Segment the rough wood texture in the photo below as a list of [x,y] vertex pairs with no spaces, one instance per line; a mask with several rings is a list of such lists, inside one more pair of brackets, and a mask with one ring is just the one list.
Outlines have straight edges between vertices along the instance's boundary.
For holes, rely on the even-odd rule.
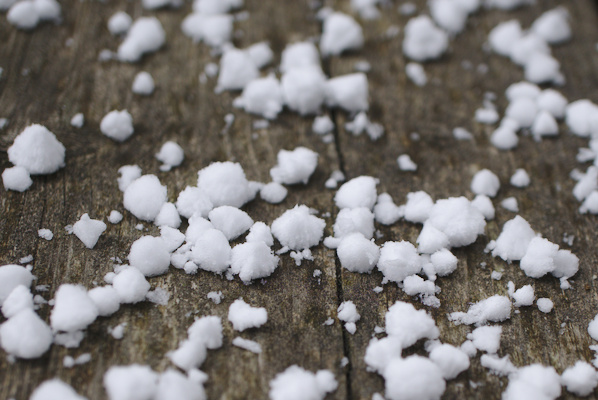
[[[67,235],[64,229],[86,212],[93,218],[104,218],[113,209],[124,210],[116,181],[119,166],[138,163],[145,173],[156,173],[168,188],[171,201],[188,185],[195,184],[197,171],[213,161],[233,160],[241,163],[250,179],[267,181],[278,151],[304,145],[320,153],[319,167],[307,186],[292,187],[284,203],[274,206],[257,200],[244,207],[254,219],[269,223],[294,204],[304,204],[329,214],[326,234],[331,234],[335,213],[333,192],[322,188],[331,171],[342,168],[349,179],[367,173],[380,179],[379,192],[388,191],[399,204],[411,190],[425,190],[436,199],[468,194],[472,175],[483,167],[498,173],[503,186],[495,204],[510,195],[518,198],[521,213],[541,235],[565,248],[563,233],[576,236],[571,250],[580,257],[580,271],[573,280],[573,290],[560,291],[558,280],[551,277],[538,280],[527,279],[516,265],[509,265],[482,252],[487,242],[498,235],[504,222],[515,215],[497,207],[497,219],[487,224],[486,235],[467,248],[456,250],[460,266],[453,275],[439,279],[441,308],[430,310],[439,325],[442,341],[459,345],[472,328],[450,324],[446,313],[466,310],[469,303],[506,291],[506,282],[513,280],[517,286],[532,283],[538,297],[550,297],[556,305],[552,314],[541,314],[536,307],[526,307],[504,324],[500,356],[508,354],[517,366],[537,362],[554,366],[559,372],[579,359],[592,360],[586,326],[598,309],[598,289],[595,284],[596,246],[596,217],[579,215],[568,173],[578,165],[574,154],[588,142],[562,132],[558,139],[537,143],[525,136],[513,152],[499,152],[487,142],[492,129],[472,121],[486,91],[497,93],[500,111],[505,110],[504,89],[522,78],[522,71],[506,59],[481,51],[489,30],[499,22],[518,17],[526,27],[541,11],[564,3],[572,14],[574,42],[553,49],[568,80],[562,91],[570,100],[586,97],[598,101],[597,14],[591,2],[547,0],[514,12],[484,11],[470,18],[467,30],[451,42],[451,51],[441,60],[424,66],[431,81],[424,89],[414,86],[404,75],[406,61],[401,54],[402,36],[386,37],[389,26],[403,27],[408,19],[396,12],[396,4],[385,10],[379,21],[362,21],[367,43],[363,50],[324,61],[327,74],[335,76],[352,71],[355,60],[370,61],[371,120],[383,123],[387,134],[377,142],[348,134],[343,128],[347,118],[340,110],[332,113],[337,126],[336,144],[325,144],[310,131],[312,120],[286,112],[267,129],[252,129],[254,118],[232,108],[233,93],[214,94],[214,79],[202,85],[198,78],[206,63],[216,61],[206,46],[194,44],[180,32],[179,24],[190,9],[189,3],[178,10],[144,11],[138,2],[75,2],[64,8],[61,26],[43,25],[30,33],[18,32],[2,16],[0,56],[0,115],[10,122],[0,133],[0,168],[9,167],[6,150],[18,133],[31,122],[45,124],[67,147],[67,167],[48,177],[35,177],[32,189],[22,194],[0,190],[0,264],[14,263],[32,253],[37,285],[49,285],[49,291],[40,294],[50,300],[61,282],[78,283],[90,288],[112,270],[111,256],[125,260],[131,243],[143,234],[156,234],[156,228],[146,223],[143,233],[135,229],[139,221],[126,211],[123,223],[110,225],[94,250],[87,250],[76,237]],[[268,309],[269,321],[264,327],[239,335],[260,342],[264,350],[259,356],[230,345],[237,333],[225,322],[225,344],[221,350],[210,351],[202,369],[210,375],[206,388],[210,399],[266,399],[270,379],[293,363],[311,370],[328,368],[336,375],[340,386],[328,399],[370,399],[374,392],[383,392],[383,379],[366,371],[363,356],[375,326],[384,326],[384,312],[398,299],[426,308],[393,285],[385,285],[382,295],[371,290],[383,280],[380,272],[364,275],[342,271],[333,251],[320,246],[314,249],[315,260],[299,267],[286,255],[272,277],[248,286],[201,271],[193,277],[173,268],[167,275],[150,279],[153,287],[165,287],[172,295],[167,307],[147,303],[122,307],[116,315],[92,323],[79,349],[54,346],[40,359],[9,364],[3,354],[0,358],[0,398],[26,399],[43,380],[58,376],[90,399],[105,398],[101,377],[109,366],[138,362],[162,371],[170,365],[165,353],[176,348],[195,315],[219,315],[226,321],[228,305],[238,297]],[[243,47],[268,39],[278,57],[287,42],[318,36],[321,27],[309,2],[246,0],[249,19],[236,22],[236,46]],[[167,32],[167,46],[136,64],[96,61],[102,48],[115,49],[120,41],[105,30],[107,18],[120,9],[134,16],[157,15]],[[444,398],[498,399],[508,380],[488,374],[475,357],[470,370],[448,384]],[[127,108],[135,120],[135,135],[125,143],[117,144],[99,133],[99,121],[109,110]],[[362,316],[355,335],[349,335],[337,321],[331,327],[322,324],[344,300],[354,300]],[[153,154],[170,138],[185,147],[186,159],[182,166],[163,174]],[[134,75],[143,69],[153,74],[158,90],[149,98],[133,95],[130,88]],[[379,227],[383,235],[378,241],[405,239],[414,242],[420,227],[401,221],[393,227]],[[531,173],[532,185],[524,191],[507,185],[510,175],[521,166]],[[91,352],[92,362],[72,369],[63,368],[63,356]],[[419,166],[417,173],[398,172],[395,157],[407,152]],[[464,126],[476,136],[473,142],[455,142],[451,133],[455,126]],[[127,321],[125,337],[119,342],[109,336],[106,329]],[[69,121],[76,112],[83,112],[87,121],[82,129],[71,128]],[[212,303],[205,294],[220,289],[225,296],[220,306]],[[51,228],[56,237],[48,242],[37,237],[38,228]],[[224,129],[224,116],[232,111],[237,118],[230,129]],[[326,4],[349,12],[348,1],[337,0]],[[501,281],[490,280],[491,270],[505,271]],[[475,67],[483,63],[489,66],[488,74],[479,74]],[[38,310],[47,321],[50,306]],[[472,62],[473,70],[463,69],[463,60]],[[322,270],[321,281],[313,277],[314,269]],[[420,344],[407,352],[425,353]],[[339,366],[343,356],[350,360],[348,367]],[[417,1],[419,11],[425,8],[425,1]],[[415,141],[410,133],[418,132],[421,140]]]

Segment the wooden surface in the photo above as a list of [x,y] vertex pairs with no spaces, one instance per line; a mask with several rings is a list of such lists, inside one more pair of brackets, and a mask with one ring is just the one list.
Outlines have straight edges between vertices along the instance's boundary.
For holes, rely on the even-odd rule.
[[[587,325],[598,311],[596,217],[579,215],[568,172],[579,166],[574,154],[588,142],[568,134],[565,127],[557,139],[538,142],[523,136],[516,150],[502,153],[488,144],[492,128],[472,121],[486,91],[497,93],[499,110],[505,110],[504,89],[522,78],[522,70],[506,59],[481,50],[490,29],[500,22],[515,17],[526,27],[542,11],[563,3],[571,13],[575,39],[569,44],[552,48],[568,81],[560,90],[570,101],[586,97],[598,103],[598,14],[592,2],[543,0],[536,5],[512,12],[484,11],[470,17],[466,31],[451,41],[450,50],[441,60],[424,65],[431,83],[419,89],[404,76],[406,61],[401,54],[402,33],[395,37],[385,35],[390,26],[404,27],[407,20],[391,6],[378,21],[361,21],[367,41],[363,50],[323,61],[329,77],[351,72],[356,61],[369,60],[371,120],[384,124],[386,135],[376,142],[344,132],[345,113],[330,111],[336,125],[336,143],[326,144],[311,132],[312,119],[285,112],[266,129],[252,130],[253,117],[231,107],[235,93],[214,94],[215,79],[201,85],[198,78],[206,63],[217,61],[207,46],[194,44],[178,28],[191,5],[176,10],[144,11],[138,2],[73,2],[63,9],[62,25],[45,24],[30,33],[17,31],[2,17],[0,23],[0,116],[10,120],[0,134],[0,168],[9,167],[6,150],[23,127],[36,122],[47,126],[67,147],[66,168],[51,176],[35,177],[33,187],[24,194],[0,190],[0,264],[14,263],[31,253],[38,285],[49,285],[49,291],[40,293],[48,301],[61,283],[79,283],[90,288],[112,270],[111,256],[125,260],[131,243],[143,234],[157,234],[157,229],[146,222],[143,233],[134,228],[140,222],[124,209],[116,180],[119,166],[138,163],[145,173],[155,173],[167,187],[171,202],[185,186],[195,184],[198,170],[214,161],[240,161],[250,179],[267,182],[278,151],[304,145],[320,153],[319,165],[307,186],[293,186],[282,205],[270,205],[258,199],[243,208],[255,219],[269,223],[298,202],[328,213],[326,235],[331,234],[335,213],[332,192],[323,186],[332,171],[341,168],[349,178],[365,174],[380,178],[379,193],[388,191],[400,205],[409,191],[425,190],[435,198],[472,194],[468,187],[475,171],[489,167],[504,183],[495,202],[498,214],[475,244],[455,251],[460,263],[456,273],[439,279],[441,308],[429,309],[440,328],[442,342],[460,345],[472,328],[449,323],[446,313],[467,310],[468,304],[495,294],[506,294],[506,282],[534,285],[537,297],[550,297],[555,303],[554,311],[544,315],[535,307],[524,307],[504,324],[499,356],[508,354],[517,367],[536,362],[554,366],[559,372],[579,359],[592,360]],[[383,280],[380,272],[362,275],[342,270],[334,252],[321,246],[313,249],[315,260],[297,267],[287,254],[271,278],[248,285],[201,271],[193,277],[173,268],[164,276],[149,279],[153,287],[164,287],[172,295],[166,307],[148,303],[123,306],[114,316],[95,320],[78,350],[55,345],[40,359],[10,363],[0,354],[0,399],[26,399],[43,380],[58,376],[90,399],[105,399],[101,378],[109,366],[143,362],[160,371],[171,366],[165,355],[183,339],[195,315],[220,315],[225,322],[229,304],[239,297],[268,310],[270,320],[263,327],[239,334],[224,322],[225,344],[220,350],[210,351],[202,368],[210,377],[206,387],[210,399],[266,399],[270,379],[293,363],[313,371],[327,367],[336,375],[340,387],[326,399],[370,399],[374,392],[383,392],[383,378],[365,370],[364,352],[376,326],[384,326],[384,312],[397,300],[411,301],[419,309],[427,308],[390,283],[380,295],[371,290]],[[498,207],[500,200],[515,195],[522,215],[538,233],[565,248],[564,233],[576,236],[571,249],[580,259],[580,271],[572,280],[573,290],[562,291],[556,278],[529,279],[518,268],[482,252],[488,241],[497,237],[504,222],[516,215]],[[321,29],[309,1],[245,0],[248,20],[235,22],[235,44],[241,48],[262,40],[269,40],[278,58],[286,43],[317,36]],[[166,30],[167,46],[136,64],[97,61],[101,49],[116,49],[120,40],[107,33],[106,19],[120,9],[135,17],[156,14]],[[477,355],[468,371],[448,383],[444,398],[498,399],[508,380],[491,375],[480,364]],[[93,218],[104,219],[113,208],[124,212],[124,221],[109,227],[92,251],[63,229],[87,212]],[[111,109],[126,109],[134,116],[135,134],[125,143],[115,143],[99,133],[99,121]],[[355,335],[348,334],[336,319],[333,326],[322,325],[343,300],[353,300],[362,316]],[[173,139],[186,149],[184,165],[164,174],[154,156],[163,142]],[[415,240],[421,227],[402,221],[391,227],[379,227],[383,236],[376,241]],[[134,75],[143,69],[153,74],[157,88],[151,98],[134,95],[130,89]],[[525,168],[533,179],[528,189],[516,189],[506,183],[516,168]],[[230,345],[236,335],[260,342],[264,352],[258,356]],[[92,362],[69,370],[62,365],[64,355],[92,354]],[[397,171],[396,156],[407,152],[420,167],[416,173]],[[455,141],[451,131],[461,125],[475,134],[472,142]],[[123,339],[117,342],[106,331],[122,322],[129,322]],[[70,118],[81,111],[87,120],[81,130],[69,126]],[[217,306],[205,297],[212,290],[222,290],[224,301]],[[38,238],[37,229],[46,227],[55,233],[52,242]],[[232,112],[236,117],[231,129],[223,131],[225,115]],[[326,3],[349,13],[348,0]],[[501,281],[490,280],[492,269],[505,271]],[[45,304],[38,312],[46,321],[51,308]],[[480,63],[489,66],[486,75],[475,71]],[[405,351],[425,354],[422,344]],[[312,276],[315,269],[322,270],[321,282]],[[463,69],[463,60],[471,61],[473,70]],[[348,357],[349,365],[341,368],[341,358]],[[417,1],[418,10],[425,9],[425,1]]]

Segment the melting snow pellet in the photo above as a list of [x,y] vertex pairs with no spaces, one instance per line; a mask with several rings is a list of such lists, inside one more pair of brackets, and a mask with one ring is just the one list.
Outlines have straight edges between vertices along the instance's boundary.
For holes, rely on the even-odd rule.
[[223,296],[223,295],[221,291],[212,291],[207,294],[207,298],[211,300],[215,304],[220,304],[222,300]]
[[51,230],[47,229],[39,229],[38,232],[38,236],[48,241],[52,240],[54,236]]
[[250,328],[256,328],[261,326],[267,322],[267,312],[265,308],[252,307],[241,299],[235,300],[229,308],[228,319],[233,325],[234,330],[243,331]]
[[236,346],[259,355],[262,351],[262,348],[260,344],[252,340],[245,339],[240,337],[235,337],[232,342],[232,344]]
[[501,272],[497,271],[492,271],[491,275],[491,279],[496,280],[498,280],[502,279],[503,274]]

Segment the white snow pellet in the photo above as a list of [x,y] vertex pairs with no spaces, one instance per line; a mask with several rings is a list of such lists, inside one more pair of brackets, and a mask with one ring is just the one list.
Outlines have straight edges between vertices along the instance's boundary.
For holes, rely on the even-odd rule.
[[192,379],[190,370],[188,376],[172,369],[168,369],[160,375],[157,388],[153,398],[153,400],[167,400],[171,399],[186,400],[206,400],[205,390],[203,386],[203,382],[199,382]]
[[515,307],[527,306],[531,306],[535,299],[534,288],[530,285],[525,285],[514,292],[511,296],[513,298]]
[[413,161],[409,155],[405,154],[398,156],[397,161],[398,166],[401,171],[416,171],[417,169],[417,164]]
[[154,52],[163,46],[166,40],[164,30],[159,20],[154,17],[140,17],[134,21],[127,33],[126,37],[119,47],[117,53],[119,60],[127,62],[138,62],[144,54]]
[[368,367],[374,370],[380,374],[382,374],[385,369],[390,362],[391,361],[396,358],[400,358],[402,353],[402,344],[399,338],[388,336],[380,339],[373,337],[370,341],[366,349],[364,360]]
[[154,224],[160,228],[164,227],[168,227],[176,229],[180,226],[181,222],[180,216],[177,210],[175,204],[168,202],[163,204],[158,214],[154,220]]
[[39,13],[37,12],[34,1],[30,0],[17,2],[10,7],[7,14],[7,21],[19,29],[28,30],[32,29],[36,27],[40,19]]
[[51,230],[47,229],[39,229],[38,232],[38,237],[42,238],[48,241],[52,240],[54,236],[53,232]]
[[207,294],[207,298],[211,300],[215,304],[220,304],[223,296],[221,291],[212,291]]
[[436,287],[432,281],[426,280],[421,277],[417,275],[410,275],[404,279],[403,284],[403,290],[407,295],[412,296],[420,295],[424,299],[434,295],[436,292]]
[[302,183],[307,184],[310,177],[316,169],[318,161],[318,153],[304,147],[298,147],[291,151],[280,150],[277,155],[277,165],[270,170],[270,175],[274,182],[290,185]]
[[247,86],[250,82],[259,77],[259,70],[247,52],[238,49],[232,48],[224,52],[220,62],[219,74],[216,91],[233,90],[241,90]]
[[459,2],[451,0],[434,0],[429,3],[431,16],[438,25],[453,35],[462,32],[465,27],[468,15],[468,10],[459,3]]
[[530,178],[528,174],[525,170],[520,168],[516,170],[514,174],[511,176],[510,181],[511,185],[519,188],[523,188],[529,186],[530,182]]
[[537,306],[540,311],[544,313],[548,313],[551,312],[554,306],[553,302],[550,299],[546,298],[538,298],[536,302]]
[[30,308],[25,308],[0,325],[0,344],[6,352],[19,358],[30,359],[39,357],[49,349],[52,343],[52,332],[49,326]]
[[78,128],[81,128],[84,124],[85,119],[83,114],[82,113],[78,113],[74,115],[70,121],[71,126]]
[[205,343],[202,341],[187,339],[180,343],[178,348],[174,351],[167,353],[167,355],[176,366],[186,371],[199,367],[204,362],[207,355],[207,349]]
[[431,19],[425,15],[420,16],[410,19],[405,26],[405,36],[403,42],[403,53],[409,58],[416,61],[421,62],[432,59],[436,59],[442,56],[448,47],[448,35],[442,30],[435,26]]
[[65,147],[57,140],[56,136],[45,127],[36,123],[25,128],[15,139],[13,143],[7,150],[9,161],[16,166],[25,168],[31,175],[50,174],[65,166]]
[[417,192],[411,192],[407,194],[407,203],[405,204],[404,215],[405,220],[416,223],[423,223],[428,219],[433,206],[434,206],[434,202],[430,196],[424,191],[419,191]]
[[347,235],[356,232],[360,232],[366,239],[370,239],[373,237],[375,228],[374,225],[374,215],[367,207],[359,207],[355,208],[347,208],[341,209],[337,215],[333,228],[334,234],[336,238],[341,238]]
[[312,131],[319,135],[324,135],[329,133],[334,130],[334,124],[328,115],[323,115],[315,117],[312,126]]
[[474,139],[473,134],[464,128],[460,127],[457,127],[453,129],[452,134],[453,132],[453,137],[457,140],[472,140]]
[[244,233],[255,223],[247,213],[235,207],[227,206],[221,206],[215,208],[209,212],[209,217],[210,221],[215,228],[223,232],[226,237],[229,241],[238,237]]
[[364,42],[363,32],[361,27],[351,16],[338,12],[333,12],[324,19],[323,26],[323,31],[320,40],[320,51],[323,57],[331,55],[339,55],[347,50],[353,50],[361,48]]
[[151,291],[149,291],[146,295],[146,299],[151,302],[158,305],[162,305],[164,306],[168,304],[168,300],[170,299],[170,294],[166,289],[159,287],[158,286],[155,290]]
[[[198,190],[206,194],[213,207],[225,205],[236,207],[240,207],[255,197],[256,193],[251,187],[240,164],[231,162],[217,162],[211,164],[198,172]],[[211,210],[212,206],[210,205],[205,214]],[[208,208],[206,204],[203,208]]]
[[471,202],[472,206],[479,210],[482,214],[486,220],[490,220],[494,219],[495,215],[495,209],[490,198],[486,195],[480,194],[475,197]]
[[374,212],[375,220],[380,223],[384,225],[391,225],[398,221],[402,217],[405,215],[404,211],[405,207],[400,207],[395,204],[392,199],[388,193],[384,193],[378,196],[377,202],[374,208]]
[[157,217],[167,200],[167,188],[161,184],[158,178],[154,175],[143,175],[127,186],[124,192],[123,203],[124,207],[139,219],[146,221],[152,221]]
[[571,38],[571,29],[569,25],[569,12],[563,7],[559,7],[545,12],[533,22],[531,29],[533,32],[543,38],[548,44],[557,44],[565,42]]
[[275,255],[269,246],[262,241],[256,241],[254,242],[248,242],[237,245],[232,249],[231,256],[231,273],[240,275],[238,276],[244,283],[248,283],[255,279],[264,278],[270,276],[278,266],[279,261],[279,257]]
[[177,229],[167,226],[160,226],[160,237],[165,244],[168,252],[170,253],[176,250],[184,243],[185,239],[185,235]]
[[134,181],[140,177],[141,177],[142,171],[140,167],[136,165],[126,165],[119,168],[118,172],[121,176],[117,180],[120,192],[124,192],[129,185]]
[[434,362],[440,369],[445,380],[446,379],[454,379],[462,372],[468,369],[470,365],[469,357],[463,350],[448,344],[442,344],[433,348],[429,355],[430,360]]
[[493,354],[497,352],[500,346],[500,340],[502,332],[502,326],[482,326],[473,330],[472,333],[467,335],[468,339],[472,341],[473,345],[479,350],[489,353]]
[[13,167],[5,169],[2,174],[3,185],[6,190],[11,190],[15,191],[22,192],[26,191],[31,186],[33,182],[27,169],[18,165]]
[[529,82],[523,81],[511,84],[505,91],[505,95],[507,99],[511,102],[519,98],[528,98],[532,100],[537,100],[541,93],[541,90],[538,85]]
[[134,133],[133,120],[131,114],[126,110],[119,111],[113,110],[104,116],[100,124],[100,131],[106,136],[118,142],[122,142],[128,139]]
[[519,139],[514,129],[510,127],[506,126],[501,126],[492,133],[490,140],[491,144],[500,150],[510,150],[516,147],[518,144]]
[[272,204],[277,204],[283,201],[286,197],[288,193],[288,190],[278,182],[270,182],[262,187],[260,191],[260,197],[265,201]]
[[536,104],[534,100],[527,97],[518,97],[511,101],[505,111],[505,116],[514,120],[518,122],[519,126],[523,128],[528,128],[532,126],[537,114],[537,108]]
[[136,303],[145,300],[145,296],[149,292],[150,286],[142,273],[139,269],[132,267],[127,267],[119,272],[113,279],[112,285],[118,294],[121,303]]
[[159,237],[147,236],[143,236],[134,242],[131,246],[128,258],[130,265],[136,268],[143,273],[143,275],[148,277],[160,275],[166,273],[170,264],[170,255],[165,242]]
[[148,96],[152,94],[155,88],[155,84],[153,78],[149,73],[145,71],[140,71],[142,72],[137,73],[134,79],[132,86],[132,91],[136,94]]
[[262,352],[262,348],[260,344],[252,340],[245,339],[240,337],[235,337],[232,342],[233,345],[256,354],[260,354]]
[[483,324],[489,321],[494,322],[500,322],[510,318],[511,312],[511,302],[507,296],[495,295],[471,305],[467,313],[459,312],[454,312],[449,315],[449,319],[458,324],[462,323],[468,325],[474,324],[479,325]]
[[413,62],[409,62],[406,66],[405,71],[407,77],[416,85],[422,87],[426,85],[428,80],[426,73],[422,65],[418,63]]
[[[214,14],[210,15],[198,12],[193,12],[184,19],[181,25],[181,29],[185,35],[191,38],[195,42],[203,41],[208,45],[214,48],[219,49],[224,47],[230,42],[233,32],[233,24],[234,20],[233,16],[225,14]],[[227,3],[223,1],[222,3]]]
[[598,214],[598,191],[594,190],[585,198],[582,204],[579,209],[579,212],[582,214],[589,213],[587,212],[594,214]]
[[564,84],[564,78],[560,71],[560,64],[553,56],[539,52],[538,52],[531,55],[525,64],[524,69],[524,73],[525,79],[535,83],[547,83]]
[[559,248],[559,246],[541,237],[534,237],[529,243],[525,255],[521,258],[520,267],[528,277],[539,278],[556,269],[555,261]]
[[598,106],[589,100],[584,99],[572,102],[567,106],[565,112],[565,121],[571,132],[576,135],[582,137],[588,137],[593,134],[598,130],[597,126],[598,124]]
[[87,400],[87,398],[78,395],[74,389],[69,385],[63,382],[59,379],[55,378],[56,379],[46,380],[33,391],[29,400],[50,400],[54,399],[69,400]]
[[394,242],[390,241],[385,243],[381,248],[377,267],[383,274],[386,279],[393,282],[402,282],[408,276],[419,273],[423,265],[423,261],[416,248],[408,241]]
[[95,321],[99,312],[95,304],[88,295],[86,289],[81,286],[69,284],[62,284],[58,289],[55,295],[53,308],[50,317],[51,326],[54,331],[72,332],[82,330]]
[[272,50],[267,42],[260,42],[252,45],[245,49],[245,50],[256,66],[261,69],[271,63],[274,57],[273,51]]
[[290,69],[282,75],[281,84],[284,102],[290,110],[298,112],[301,115],[317,114],[325,100],[326,94],[326,79],[319,66],[314,66],[308,65],[301,67],[295,67]]
[[207,217],[208,213],[214,207],[211,201],[207,196],[204,191],[196,187],[191,186],[187,186],[184,190],[179,193],[175,205],[180,215],[191,220],[195,216],[196,218]]
[[376,203],[377,197],[376,187],[378,180],[372,177],[366,176],[360,176],[345,183],[340,187],[335,196],[334,200],[338,208],[348,208],[365,207],[371,210]]
[[385,380],[385,397],[391,400],[439,400],[444,392],[446,387],[446,383],[444,379],[442,370],[433,362],[427,358],[415,355],[405,358],[396,358],[391,361],[383,372],[383,376]]
[[34,309],[33,297],[28,288],[23,285],[18,285],[9,295],[2,304],[1,310],[4,317],[8,319],[17,314],[21,311],[25,309]]
[[127,325],[127,321],[122,323],[112,328],[108,327],[107,331],[113,338],[117,340],[121,340],[124,336],[125,329]]
[[499,237],[496,240],[496,244],[491,254],[495,257],[499,257],[506,261],[515,261],[520,260],[525,256],[528,247],[530,243],[535,236],[535,233],[527,221],[519,216],[517,216],[511,220],[506,222]]
[[249,233],[246,237],[246,242],[255,242],[259,241],[263,242],[270,247],[274,244],[274,240],[269,226],[262,222],[256,222],[250,229]]
[[485,195],[489,197],[495,197],[498,192],[500,188],[500,182],[498,177],[491,171],[487,169],[482,169],[475,174],[472,180],[471,185],[471,191],[477,195]]
[[19,265],[14,265],[11,264],[0,266],[0,307],[15,288],[22,285],[29,289],[34,278],[30,271],[26,268]]
[[326,224],[324,220],[311,214],[310,209],[304,205],[298,205],[293,208],[286,211],[272,223],[271,230],[273,235],[282,245],[287,247],[292,250],[303,250],[317,245],[322,238]]
[[340,321],[346,322],[345,327],[349,333],[354,334],[356,328],[355,324],[361,317],[357,311],[355,304],[351,301],[343,301],[339,306],[337,310],[338,314],[337,316]]
[[107,218],[110,223],[113,224],[117,224],[122,221],[123,217],[122,213],[116,210],[112,210]]
[[475,120],[478,122],[489,125],[496,123],[499,119],[499,115],[497,111],[493,108],[480,108],[475,111]]
[[537,96],[536,101],[539,110],[548,111],[554,118],[561,119],[565,117],[565,112],[568,102],[566,98],[562,94],[557,91],[553,89],[545,89]]
[[287,45],[281,55],[281,59],[280,70],[283,74],[295,68],[312,67],[320,68],[320,55],[318,50],[312,42],[305,41],[307,42],[300,42]]
[[120,300],[119,296],[117,292],[112,286],[108,285],[109,286],[102,286],[94,288],[88,291],[89,298],[93,301],[97,308],[99,316],[109,316],[115,313],[120,307]]
[[503,400],[515,400],[525,398],[534,398],[550,400],[554,400],[561,395],[561,381],[559,376],[553,367],[546,367],[539,364],[533,364],[518,369],[516,373],[509,375],[509,383],[505,391],[502,396]]
[[450,274],[455,271],[457,267],[458,261],[457,257],[452,254],[448,249],[442,249],[430,255],[430,260],[434,268],[435,273],[439,276],[446,276]]
[[540,111],[537,115],[531,128],[532,136],[537,140],[541,139],[541,137],[548,136],[554,136],[558,135],[558,127],[557,123],[555,119],[549,112],[545,111]]
[[480,211],[472,205],[470,201],[464,197],[439,199],[431,209],[429,218],[424,225],[430,225],[445,234],[449,241],[449,245],[453,247],[459,247],[468,245],[476,241],[478,235],[483,234],[486,223],[484,217]]
[[342,75],[328,80],[326,83],[326,103],[328,107],[339,107],[351,113],[363,111],[367,111],[369,107],[368,96],[368,82],[365,73],[354,73],[352,74]]
[[519,212],[519,209],[517,199],[514,197],[510,197],[503,199],[500,203],[503,208],[507,210],[515,213]]
[[236,300],[230,305],[228,315],[228,320],[232,323],[235,330],[242,331],[251,328],[257,328],[263,325],[267,322],[267,312],[265,308],[253,307],[248,304],[241,298]]
[[151,370],[150,366],[136,364],[132,364],[127,366],[111,366],[106,372],[103,377],[103,384],[110,400],[141,400],[152,399],[157,389],[158,378],[158,374]]
[[510,21],[503,22],[499,24],[490,31],[488,41],[493,51],[498,54],[505,56],[509,56],[514,43],[523,36],[523,32],[519,20],[508,20]]
[[499,376],[507,376],[516,373],[517,369],[510,360],[509,355],[501,358],[494,354],[483,354],[480,358],[481,365],[484,367],[489,369],[491,373],[495,374]]
[[107,228],[106,224],[103,221],[91,219],[86,212],[81,216],[80,220],[76,222],[73,226],[73,232],[83,243],[87,248],[92,249],[94,248],[99,238]]
[[269,396],[270,400],[323,400],[327,394],[337,390],[338,384],[332,373],[328,370],[320,370],[315,374],[296,365],[292,365],[282,372],[276,375],[274,379],[270,382],[270,387]]
[[235,107],[243,108],[246,112],[258,115],[268,119],[275,119],[282,110],[284,105],[282,88],[277,78],[273,74],[266,77],[253,79],[244,87],[241,96],[235,99],[233,103]]
[[128,31],[132,24],[132,18],[126,12],[122,11],[118,11],[109,18],[107,26],[109,31],[112,35],[120,35],[124,34]]
[[569,367],[563,371],[561,378],[562,385],[566,387],[568,391],[577,395],[577,396],[584,397],[590,395],[598,385],[598,373],[594,367],[585,361],[577,361],[574,366]]
[[220,274],[229,268],[231,260],[231,248],[225,235],[219,230],[211,228],[202,233],[193,245],[191,252],[191,258],[201,269]]
[[403,348],[407,348],[414,344],[419,340],[424,338],[431,339],[437,339],[439,335],[439,331],[432,317],[424,310],[416,310],[414,306],[409,303],[398,301],[392,306],[391,306],[385,316],[386,326],[386,331],[389,336],[397,338],[400,342]]

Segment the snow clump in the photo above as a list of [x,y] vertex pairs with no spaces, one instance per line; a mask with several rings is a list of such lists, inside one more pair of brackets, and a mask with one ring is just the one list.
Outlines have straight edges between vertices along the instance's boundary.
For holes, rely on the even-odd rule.
[[271,230],[273,235],[282,245],[287,247],[292,250],[304,250],[317,245],[322,238],[326,222],[323,220],[311,214],[311,210],[306,205],[298,205],[291,209],[286,211],[272,223]]
[[442,30],[435,26],[431,19],[424,14],[409,20],[405,27],[405,35],[403,43],[403,53],[409,58],[415,61],[421,62],[438,58],[442,56],[448,47],[448,35]]
[[87,248],[92,249],[94,248],[99,238],[107,228],[106,224],[103,221],[91,219],[87,213],[86,213],[81,216],[80,220],[76,222],[73,226],[73,232],[83,243]]
[[145,71],[140,71],[135,77],[132,86],[132,91],[136,94],[148,96],[152,94],[155,88],[155,84],[153,78],[149,73]]
[[134,133],[133,121],[132,117],[127,110],[118,111],[114,110],[104,116],[100,124],[100,131],[106,136],[118,142],[122,142],[128,139]]
[[128,31],[126,37],[119,47],[117,53],[119,60],[126,62],[138,62],[144,54],[154,52],[163,46],[166,40],[164,30],[159,20],[154,17],[139,17],[132,25]]
[[339,55],[347,50],[353,50],[361,48],[364,42],[363,32],[361,27],[352,17],[340,12],[333,12],[324,19],[323,26],[323,32],[320,39],[320,49],[322,56]]
[[232,323],[235,330],[242,331],[251,328],[258,328],[267,322],[267,312],[265,308],[253,307],[248,304],[241,298],[234,301],[229,307],[228,320]]
[[129,184],[124,192],[123,202],[124,208],[131,212],[135,216],[140,219],[146,221],[152,221],[157,217],[167,200],[167,188],[161,184],[158,178],[154,175],[143,175]]
[[25,168],[31,175],[50,174],[65,166],[65,147],[57,140],[56,136],[45,127],[38,124],[34,124],[25,128],[15,139],[12,146],[7,149],[9,161],[16,166]]
[[271,400],[323,400],[327,394],[337,390],[338,384],[332,373],[328,370],[320,370],[315,374],[296,365],[292,365],[282,372],[276,375],[270,382],[270,387],[269,396]]
[[240,164],[226,161],[228,162],[215,162],[204,168],[198,172],[198,187],[201,192],[205,193],[215,208],[216,207],[226,205],[236,207],[240,207],[255,197],[256,192],[250,185]]
[[270,170],[270,174],[274,182],[282,184],[290,185],[302,183],[307,184],[310,177],[316,169],[318,160],[318,153],[304,147],[298,147],[291,151],[281,150],[277,153],[277,165]]

